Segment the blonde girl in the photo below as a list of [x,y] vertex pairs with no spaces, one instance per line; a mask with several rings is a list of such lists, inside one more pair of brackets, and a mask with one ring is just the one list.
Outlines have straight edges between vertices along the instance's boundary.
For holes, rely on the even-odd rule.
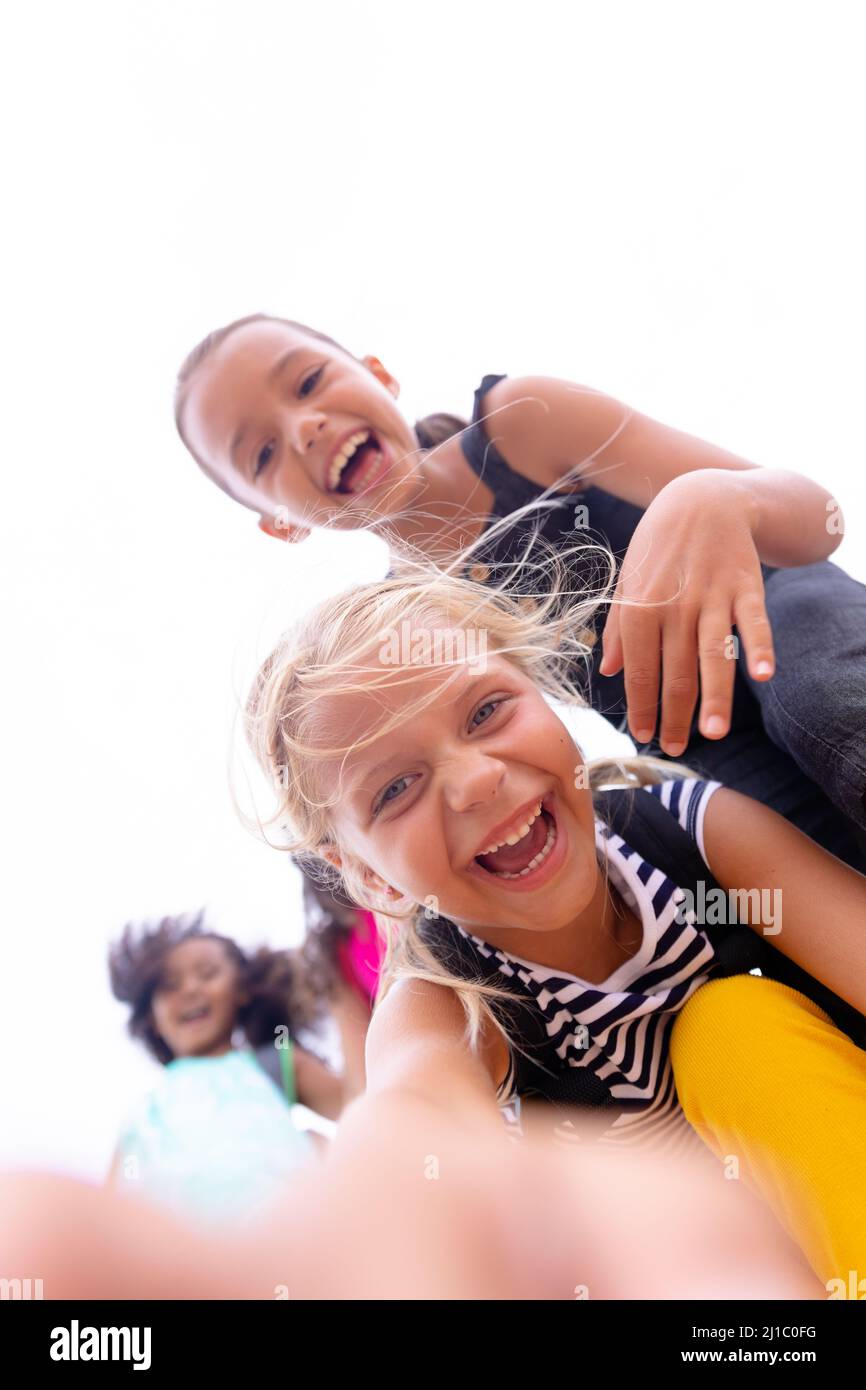
[[[603,1107],[606,1143],[680,1143],[686,1136],[682,1109],[719,1155],[734,1156],[801,1245],[819,1277],[828,1281],[866,1256],[866,1200],[856,1176],[866,1159],[866,1054],[855,1041],[866,1005],[866,880],[763,805],[681,767],[640,758],[590,768],[545,696],[580,702],[573,671],[588,655],[581,638],[597,601],[568,589],[571,556],[552,554],[520,567],[520,588],[469,582],[458,557],[449,573],[406,554],[388,578],[353,588],[319,605],[286,636],[259,670],[247,708],[249,740],[279,796],[275,814],[287,849],[338,872],[350,899],[375,911],[390,941],[367,1046],[368,1094],[350,1108],[346,1142],[362,1153],[401,1103],[472,1126],[521,1089],[522,1077],[551,1075],[585,1082],[584,1104]],[[651,797],[672,838],[686,834],[700,855],[707,880],[727,894],[781,894],[785,919],[773,942],[800,970],[801,990],[749,975],[719,981],[728,918],[719,929],[683,910],[683,889],[629,844],[627,816],[616,834],[597,812],[599,789],[615,782],[639,822]],[[745,1014],[753,1023],[733,1048],[735,1070],[748,1045],[757,1050],[745,1075],[720,1064],[729,1041],[711,1033],[720,1016],[737,1025]],[[776,1076],[759,1051],[765,1037],[774,1056],[781,1036],[789,1061]],[[677,1047],[676,1019],[686,1027],[688,1046]],[[541,565],[550,582],[528,593]],[[744,924],[763,939],[760,915]],[[705,1026],[689,1021],[692,997]],[[826,1010],[852,1023],[850,1037]]]

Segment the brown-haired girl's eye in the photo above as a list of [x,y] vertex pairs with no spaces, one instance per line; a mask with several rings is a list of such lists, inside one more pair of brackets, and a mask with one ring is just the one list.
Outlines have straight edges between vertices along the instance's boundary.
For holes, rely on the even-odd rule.
[[260,474],[269,464],[275,450],[275,443],[271,441],[264,446],[257,456],[254,477],[257,478]]
[[301,388],[299,394],[303,397],[310,393],[303,389],[309,381],[316,385],[323,372],[324,368],[321,367],[305,378],[301,385]]

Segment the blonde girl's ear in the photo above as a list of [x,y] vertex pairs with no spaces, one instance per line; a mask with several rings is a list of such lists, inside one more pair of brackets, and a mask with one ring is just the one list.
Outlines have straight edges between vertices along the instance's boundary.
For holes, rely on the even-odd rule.
[[327,842],[323,842],[317,846],[316,851],[317,855],[333,866],[338,872],[342,872],[342,859],[335,847]]
[[305,527],[282,522],[262,515],[258,521],[258,526],[261,531],[277,539],[292,543],[298,543],[308,538],[311,533],[310,529]]
[[[363,871],[365,886],[372,892],[390,901],[398,899],[401,895],[397,889],[387,883],[371,869],[365,867]],[[342,859],[337,849],[329,843],[324,842],[318,846],[316,853],[339,872],[342,872]]]

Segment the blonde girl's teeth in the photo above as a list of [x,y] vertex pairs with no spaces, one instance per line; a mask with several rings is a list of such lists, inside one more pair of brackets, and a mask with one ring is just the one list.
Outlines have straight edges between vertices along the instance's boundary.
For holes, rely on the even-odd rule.
[[519,842],[528,833],[535,821],[541,813],[542,804],[540,801],[537,807],[531,815],[530,819],[513,835],[504,841],[487,847],[481,854],[490,854],[501,848],[505,845],[511,846]]
[[523,870],[518,873],[499,872],[491,871],[497,876],[509,879],[514,879],[528,875],[536,867],[548,856],[556,836],[555,827],[552,823],[548,830],[547,838],[544,847],[530,862]]

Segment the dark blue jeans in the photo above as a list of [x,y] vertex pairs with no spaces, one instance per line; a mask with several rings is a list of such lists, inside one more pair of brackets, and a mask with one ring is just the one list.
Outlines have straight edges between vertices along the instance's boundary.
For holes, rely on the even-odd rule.
[[[866,588],[830,561],[789,569],[763,568],[767,609],[776,653],[776,674],[766,683],[750,679],[741,643],[735,683],[731,730],[723,740],[706,740],[697,730],[697,709],[688,745],[680,760],[705,775],[767,804],[839,858],[866,874]],[[597,675],[600,641],[594,651],[593,704],[617,724],[625,707],[619,680]],[[641,750],[664,757],[656,741]]]

